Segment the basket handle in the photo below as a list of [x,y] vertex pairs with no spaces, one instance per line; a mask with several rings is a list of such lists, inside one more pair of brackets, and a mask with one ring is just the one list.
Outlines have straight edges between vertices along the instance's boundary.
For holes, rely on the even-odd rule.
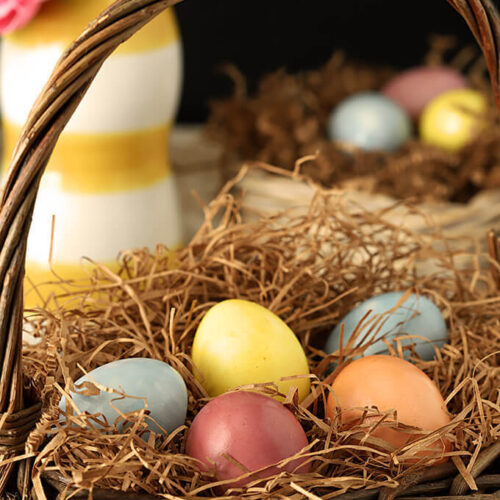
[[[0,206],[0,415],[0,429],[6,418],[14,416],[23,408],[23,385],[21,363],[23,306],[23,284],[27,239],[38,188],[43,173],[60,134],[76,109],[105,60],[115,49],[156,16],[182,0],[118,0],[101,14],[63,54],[44,88],[33,106],[13,154]],[[11,464],[0,468],[0,495],[12,468]]]
[[[0,206],[0,415],[0,429],[5,420],[15,414],[23,415],[23,389],[21,363],[24,266],[26,253],[27,238],[39,183],[59,136],[79,104],[105,60],[118,46],[165,9],[183,0],[118,0],[98,17],[69,48],[62,56],[32,109],[14,151]],[[497,103],[500,110],[499,79],[500,20],[491,0],[447,0],[465,19],[485,54]],[[10,464],[0,468],[0,495],[12,468]]]
[[500,15],[492,0],[447,0],[465,20],[482,50],[486,60],[496,104],[498,110],[500,113]]

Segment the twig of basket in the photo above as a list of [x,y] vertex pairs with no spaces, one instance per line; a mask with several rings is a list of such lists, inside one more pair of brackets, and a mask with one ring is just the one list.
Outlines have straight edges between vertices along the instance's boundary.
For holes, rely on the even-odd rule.
[[[470,472],[474,478],[479,475],[500,456],[500,439],[496,443],[482,452],[473,466]],[[469,489],[465,481],[461,475],[458,475],[455,479],[450,490],[450,495],[464,495]]]
[[482,50],[486,60],[497,107],[500,113],[500,18],[499,14],[491,0],[447,0],[464,18]]
[[[456,466],[452,463],[448,463],[426,469],[407,478],[405,482],[395,489],[385,488],[350,492],[336,497],[340,500],[393,500],[397,498],[403,500],[411,500],[413,495],[425,495],[425,499],[439,498],[461,500],[472,499],[466,494],[469,490],[467,484],[460,474],[453,479],[453,477],[457,472]],[[495,488],[500,489],[500,474],[491,474],[480,476],[485,469],[493,464],[500,456],[500,440],[481,452],[471,470],[471,475],[475,478],[475,482],[478,488]],[[484,500],[492,500],[491,495],[484,495]],[[436,497],[430,496],[441,493],[448,496]],[[482,495],[473,495],[475,500],[480,499]]]
[[488,249],[490,257],[490,266],[491,274],[498,290],[500,290],[500,239],[493,230],[490,230],[487,237],[488,241]]

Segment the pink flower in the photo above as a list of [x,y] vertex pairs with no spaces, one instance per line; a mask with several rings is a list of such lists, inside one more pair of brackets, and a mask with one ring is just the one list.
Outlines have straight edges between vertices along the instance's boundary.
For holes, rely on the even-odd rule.
[[11,32],[24,26],[35,16],[44,0],[0,0],[0,34],[5,34]]

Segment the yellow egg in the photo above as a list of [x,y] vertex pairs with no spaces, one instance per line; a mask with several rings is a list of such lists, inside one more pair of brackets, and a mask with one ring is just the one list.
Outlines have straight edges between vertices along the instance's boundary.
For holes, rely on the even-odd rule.
[[201,322],[195,335],[192,350],[192,358],[199,372],[195,374],[211,397],[216,396],[236,387],[248,384],[274,382],[285,396],[292,385],[297,387],[300,401],[304,400],[310,389],[309,379],[305,378],[282,381],[283,377],[309,374],[307,359],[301,344],[291,329],[277,316],[262,306],[246,300],[233,299],[221,302],[210,309]]
[[486,121],[484,116],[487,109],[487,102],[484,96],[478,91],[470,89],[455,89],[441,94],[435,98],[426,106],[420,120],[420,132],[421,138],[424,142],[438,146],[451,151],[457,151],[469,143],[485,126]]

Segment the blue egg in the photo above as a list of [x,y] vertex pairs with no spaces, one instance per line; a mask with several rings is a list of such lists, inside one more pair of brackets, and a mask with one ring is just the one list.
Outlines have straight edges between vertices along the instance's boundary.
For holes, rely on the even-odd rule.
[[[90,372],[89,376],[96,382],[108,388],[114,389],[124,393],[129,396],[137,397],[142,399],[123,398],[119,395],[102,391],[97,395],[84,395],[76,393],[71,393],[72,399],[80,411],[92,414],[101,413],[105,416],[108,423],[111,426],[120,415],[111,405],[118,407],[123,414],[145,408],[144,399],[146,399],[149,416],[155,420],[162,428],[169,432],[184,424],[186,418],[188,397],[185,382],[177,371],[162,361],[145,358],[129,358],[115,361],[104,365]],[[156,433],[162,433],[161,429],[148,418],[144,419],[150,430]],[[90,381],[86,375],[76,381],[75,385]],[[60,408],[64,411],[66,406],[65,397],[60,401]]]
[[[443,346],[447,339],[447,331],[446,324],[438,307],[426,297],[412,294],[393,312],[388,312],[396,307],[405,292],[390,292],[370,298],[359,305],[347,314],[334,329],[328,338],[325,348],[325,353],[332,353],[340,349],[340,341],[341,325],[344,324],[343,346],[345,346],[359,323],[363,320],[361,328],[358,333],[355,346],[366,344],[368,340],[379,339],[364,350],[364,355],[382,354],[387,352],[387,346],[382,338],[383,337],[396,348],[397,344],[394,338],[403,335],[417,335],[426,338],[439,348]],[[422,359],[429,360],[434,359],[435,351],[433,345],[423,339],[412,339],[399,340],[403,346],[415,344],[415,350]],[[409,350],[404,350],[405,358],[410,356]]]
[[329,139],[333,141],[340,141],[360,148],[369,151],[373,150],[394,151],[410,138],[412,127],[410,118],[400,106],[390,99],[380,94],[373,92],[363,92],[348,97],[335,108],[329,117],[327,126]]

